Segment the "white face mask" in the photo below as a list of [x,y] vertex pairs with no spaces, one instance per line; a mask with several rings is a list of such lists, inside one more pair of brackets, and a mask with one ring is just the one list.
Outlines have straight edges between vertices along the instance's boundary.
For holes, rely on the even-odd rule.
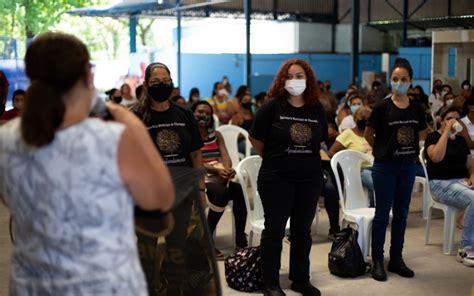
[[470,86],[467,84],[463,86],[464,91],[465,90],[469,90]]
[[441,93],[441,97],[444,97],[448,92],[443,90]]
[[293,79],[291,80],[286,80],[285,84],[285,88],[290,94],[294,96],[298,96],[302,94],[305,91],[306,87],[306,79]]
[[226,89],[222,88],[224,89],[220,89],[218,92],[218,95],[223,96],[228,96],[228,91],[227,93]]
[[446,102],[446,106],[448,106],[448,107],[452,105],[453,101],[453,99],[448,100]]

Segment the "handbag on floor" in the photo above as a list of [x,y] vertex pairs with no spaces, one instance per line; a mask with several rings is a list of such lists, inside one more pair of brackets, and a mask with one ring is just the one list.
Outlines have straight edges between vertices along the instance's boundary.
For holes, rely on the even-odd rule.
[[253,292],[261,290],[263,286],[262,279],[261,266],[260,247],[246,247],[248,248],[243,248],[236,252],[226,257],[224,264],[225,268],[225,275],[227,283],[233,289],[244,292]]
[[347,227],[338,232],[334,241],[331,247],[331,250],[328,255],[328,265],[330,273],[342,277],[356,277],[361,275],[370,270],[370,265],[364,261],[361,249],[357,242],[358,235],[358,231],[350,227]]

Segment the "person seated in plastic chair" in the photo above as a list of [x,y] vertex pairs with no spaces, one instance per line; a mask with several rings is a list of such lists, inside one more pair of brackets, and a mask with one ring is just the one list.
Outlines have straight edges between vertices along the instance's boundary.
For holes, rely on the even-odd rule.
[[459,122],[460,116],[459,112],[456,108],[448,107],[441,112],[442,125],[440,130],[430,133],[425,140],[425,155],[427,162],[427,171],[429,179],[429,183],[433,199],[439,202],[465,211],[464,220],[464,226],[462,234],[461,245],[457,255],[457,260],[464,263],[467,266],[474,267],[474,184],[474,161],[471,156],[468,146],[464,138],[456,133],[461,132],[462,127]]
[[[243,248],[248,246],[245,230],[247,216],[247,212],[243,193],[240,184],[231,181],[234,177],[236,173],[232,166],[222,135],[214,129],[213,112],[212,106],[207,101],[197,101],[191,108],[198,123],[200,132],[204,146],[201,148],[204,167],[207,172],[206,183],[209,211],[207,218],[211,234],[213,234],[229,200],[233,200],[233,206],[232,208],[235,219],[236,244],[237,248]],[[216,259],[220,260],[224,259],[224,254],[220,251],[216,249]]]
[[[372,148],[364,137],[364,132],[367,121],[371,113],[371,109],[364,106],[355,110],[353,115],[356,125],[354,128],[345,130],[337,137],[335,142],[329,151],[327,156],[331,157],[338,152],[345,149],[349,149],[372,155]],[[374,207],[374,188],[370,164],[362,163],[362,169],[361,173],[362,183],[365,188],[367,188],[369,196],[369,203],[370,207]]]

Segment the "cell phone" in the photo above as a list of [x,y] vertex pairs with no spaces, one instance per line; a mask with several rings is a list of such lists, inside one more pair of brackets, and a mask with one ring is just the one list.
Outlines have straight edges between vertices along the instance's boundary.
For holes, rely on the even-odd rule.
[[114,119],[112,115],[108,109],[104,101],[97,97],[92,101],[90,115],[92,117],[98,117],[104,120],[112,120]]

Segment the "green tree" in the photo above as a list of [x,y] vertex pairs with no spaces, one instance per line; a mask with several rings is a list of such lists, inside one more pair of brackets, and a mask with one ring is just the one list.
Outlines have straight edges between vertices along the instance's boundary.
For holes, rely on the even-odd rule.
[[55,24],[59,22],[64,13],[71,9],[102,4],[109,2],[105,0],[0,0],[0,13],[4,16],[8,16],[1,19],[0,22],[3,28],[3,35],[20,36],[30,38],[37,34],[48,30]]

